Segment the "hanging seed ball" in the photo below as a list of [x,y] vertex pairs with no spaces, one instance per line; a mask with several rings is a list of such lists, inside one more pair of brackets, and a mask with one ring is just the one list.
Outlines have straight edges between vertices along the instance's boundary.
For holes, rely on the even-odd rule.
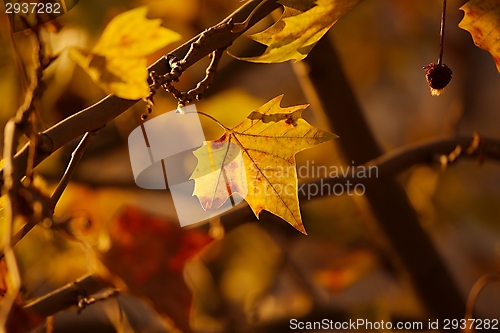
[[439,96],[445,87],[448,85],[452,78],[452,71],[446,64],[442,64],[431,63],[424,67],[426,79],[431,91],[431,96]]

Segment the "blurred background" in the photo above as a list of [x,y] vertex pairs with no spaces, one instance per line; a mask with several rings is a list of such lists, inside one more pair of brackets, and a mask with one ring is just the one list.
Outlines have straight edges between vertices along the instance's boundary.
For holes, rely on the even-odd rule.
[[[14,248],[21,267],[25,300],[41,296],[86,274],[98,271],[124,290],[119,296],[93,305],[80,312],[71,309],[55,316],[54,332],[175,332],[286,332],[291,318],[344,320],[362,318],[374,321],[427,321],[429,315],[394,253],[361,197],[333,196],[301,202],[301,210],[308,237],[302,235],[283,222],[237,221],[237,226],[225,231],[219,220],[180,229],[169,192],[144,190],[135,185],[128,156],[127,137],[139,124],[145,105],[142,101],[110,123],[93,141],[56,210],[55,223],[40,224]],[[490,54],[475,47],[469,34],[456,26],[464,14],[458,9],[465,1],[449,0],[444,61],[453,71],[453,79],[440,97],[431,97],[422,68],[437,59],[439,48],[439,26],[442,2],[435,0],[373,0],[364,2],[338,21],[327,36],[335,45],[345,73],[379,144],[387,151],[428,139],[477,133],[499,140],[500,77]],[[439,165],[414,167],[397,176],[424,226],[465,299],[480,276],[500,269],[500,170],[497,163],[463,159],[442,171]],[[218,23],[243,3],[237,0],[107,0],[85,0],[58,20],[63,29],[57,34],[47,35],[47,43],[60,58],[44,73],[46,88],[41,104],[41,130],[97,102],[106,95],[67,57],[68,46],[93,47],[109,20],[120,12],[142,5],[149,6],[149,18],[161,18],[164,26],[181,34],[184,39],[149,57],[149,64],[209,26]],[[196,108],[213,116],[228,127],[238,124],[252,111],[274,97],[284,93],[282,107],[308,103],[291,63],[261,65],[239,61],[225,54],[212,88]],[[0,13],[0,121],[2,128],[23,101],[24,91],[13,44],[30,70],[31,44],[24,33],[11,34],[7,15]],[[59,150],[36,169],[38,183],[50,193],[62,175],[77,141]],[[344,165],[333,142],[325,143],[297,155],[297,166],[311,163],[328,166]],[[476,304],[476,313],[486,318],[500,318],[500,283],[485,287]],[[203,77],[208,60],[203,60],[184,73],[178,88],[188,91]],[[265,48],[243,36],[228,50],[234,56],[260,55]],[[167,93],[158,93],[152,117],[176,109],[176,100]],[[328,129],[319,110],[309,107],[303,116],[316,127]],[[222,133],[218,125],[201,118],[207,139],[217,139]],[[250,30],[258,33],[273,23],[271,16]]]

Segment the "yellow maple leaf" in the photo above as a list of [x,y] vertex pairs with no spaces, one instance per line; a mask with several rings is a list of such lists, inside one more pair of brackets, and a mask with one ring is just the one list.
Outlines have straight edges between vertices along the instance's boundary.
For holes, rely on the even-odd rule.
[[161,20],[157,19],[151,20],[147,18],[147,7],[139,7],[120,14],[113,18],[107,26],[98,42],[91,51],[75,48],[70,49],[70,57],[89,74],[93,81],[97,83],[105,92],[114,94],[120,98],[136,100],[145,97],[148,93],[148,77],[146,56],[167,45],[180,39],[180,35],[175,32],[161,26]]
[[263,209],[282,218],[298,230],[305,233],[299,209],[298,194],[298,185],[295,160],[295,154],[323,142],[336,138],[334,134],[315,128],[302,118],[302,112],[308,105],[302,105],[286,108],[280,108],[282,95],[271,100],[249,115],[244,121],[232,128],[227,128],[221,138],[207,142],[194,153],[199,163],[190,178],[196,180],[193,195],[197,196],[204,210],[219,208],[234,193],[240,194],[247,202],[257,217]]
[[495,61],[497,69],[500,73],[500,2],[497,0],[470,0],[459,9],[464,10],[464,17],[458,26],[471,34],[475,45],[489,52],[493,57]]
[[250,38],[260,43],[268,46],[264,54],[256,57],[240,58],[237,59],[259,63],[276,63],[291,60],[299,61],[305,58],[314,46],[338,20],[343,15],[354,8],[361,0],[283,0],[279,1],[285,6],[285,11],[281,18],[272,26],[262,32],[250,36]]

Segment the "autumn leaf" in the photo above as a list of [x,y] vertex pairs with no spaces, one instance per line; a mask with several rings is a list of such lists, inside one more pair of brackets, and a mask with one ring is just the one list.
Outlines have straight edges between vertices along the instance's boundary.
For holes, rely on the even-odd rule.
[[106,27],[99,41],[91,51],[78,48],[70,48],[70,57],[89,74],[93,81],[97,83],[105,92],[114,94],[120,98],[136,100],[145,97],[148,93],[148,77],[146,56],[181,38],[179,34],[161,26],[161,19],[146,19],[147,7],[140,7],[115,16]]
[[299,208],[295,154],[320,143],[333,139],[335,135],[313,127],[302,118],[302,112],[308,105],[303,105],[286,108],[280,108],[282,95],[273,99],[252,113],[242,122],[231,129],[227,128],[222,137],[217,140],[207,142],[194,153],[199,162],[191,177],[195,182],[194,193],[205,210],[217,209],[234,193],[241,195],[248,203],[257,217],[263,209],[282,218],[298,230],[305,234]]
[[305,58],[314,46],[336,22],[343,15],[354,8],[361,0],[280,0],[285,8],[283,15],[274,25],[262,32],[249,36],[252,39],[260,43],[268,46],[264,54],[256,57],[242,58],[237,59],[259,63],[277,63],[292,60],[299,61]]
[[500,2],[497,0],[470,0],[459,9],[464,10],[464,17],[458,26],[471,34],[475,45],[489,52],[493,57],[495,61],[497,69],[500,73]]

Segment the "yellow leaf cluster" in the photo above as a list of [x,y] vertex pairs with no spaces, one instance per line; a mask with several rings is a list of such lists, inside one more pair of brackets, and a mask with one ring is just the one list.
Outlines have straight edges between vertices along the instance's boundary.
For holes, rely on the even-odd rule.
[[145,97],[148,93],[148,77],[146,56],[167,45],[180,39],[180,35],[175,32],[161,26],[161,19],[147,19],[147,7],[143,6],[117,15],[107,26],[98,42],[91,51],[75,48],[70,49],[70,57],[89,74],[93,81],[97,83],[105,92],[116,95],[121,98],[135,100]]

